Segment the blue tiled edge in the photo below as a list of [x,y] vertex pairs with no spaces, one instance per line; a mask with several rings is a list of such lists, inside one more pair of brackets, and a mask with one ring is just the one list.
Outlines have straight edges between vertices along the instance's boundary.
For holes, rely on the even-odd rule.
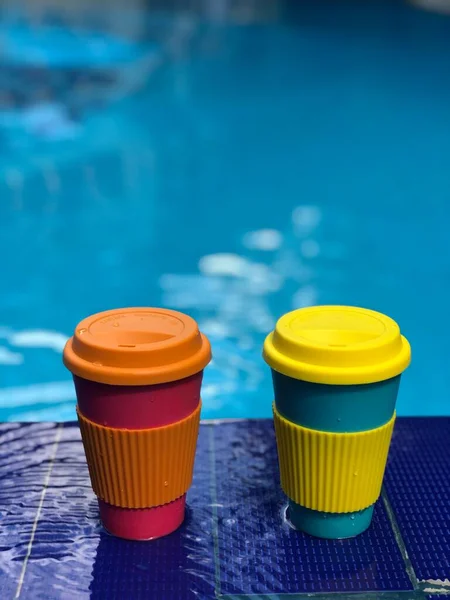
[[428,580],[443,580],[450,577],[450,418],[409,418],[399,420],[395,428],[385,481],[385,485],[393,510],[413,568],[419,581],[425,586],[434,585]]
[[354,539],[338,541],[320,540],[293,530],[281,520],[286,501],[280,490],[276,450],[271,429],[266,421],[253,421],[226,425],[226,435],[216,436],[217,470],[221,475],[218,479],[218,498],[227,496],[228,502],[219,508],[219,535],[221,582],[221,592],[230,596],[245,591],[253,594],[286,593],[326,593],[337,592],[358,593],[374,591],[411,590],[412,586],[382,501],[376,506],[373,526],[365,533]]
[[[273,427],[271,421],[250,421],[201,426],[194,483],[188,496],[189,512],[184,526],[170,537],[149,544],[120,541],[104,533],[98,523],[96,501],[91,491],[77,426],[73,424],[0,424],[0,598],[9,598],[57,600],[69,598],[157,598],[182,600],[216,598],[240,600],[252,595],[253,599],[345,597],[359,598],[425,599],[430,592],[430,580],[441,569],[442,553],[435,564],[427,554],[418,554],[409,544],[419,522],[427,529],[429,521],[442,527],[442,513],[431,506],[426,520],[417,521],[416,500],[423,497],[429,479],[408,477],[409,470],[418,462],[415,439],[430,452],[438,452],[449,421],[442,419],[399,419],[390,459],[384,497],[377,505],[373,527],[357,539],[334,542],[314,539],[291,530],[283,520],[285,501],[279,486]],[[428,546],[439,543],[443,532],[429,533]],[[408,529],[407,508],[397,503],[403,498],[410,498],[409,518],[413,526]],[[405,476],[400,478],[396,475],[400,464]],[[446,485],[437,489],[440,494],[447,493]]]
[[50,457],[57,448],[58,425],[42,423],[23,425],[14,423],[0,424],[0,598],[5,599],[15,597],[20,582],[25,581],[26,569],[32,549],[33,537],[39,523],[37,519],[44,486],[51,473],[52,462]]

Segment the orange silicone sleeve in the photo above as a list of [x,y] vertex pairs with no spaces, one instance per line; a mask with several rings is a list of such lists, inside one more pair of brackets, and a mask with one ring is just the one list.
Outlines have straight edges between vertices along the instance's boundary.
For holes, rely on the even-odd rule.
[[173,424],[157,428],[138,430],[116,429],[99,425],[89,420],[77,411],[93,492],[102,500],[115,506],[126,508],[148,508],[162,505],[177,499],[185,494],[191,485],[199,426],[201,405],[186,418]]

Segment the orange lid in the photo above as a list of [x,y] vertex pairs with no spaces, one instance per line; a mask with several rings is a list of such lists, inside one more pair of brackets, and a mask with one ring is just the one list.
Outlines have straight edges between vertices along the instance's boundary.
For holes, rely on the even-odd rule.
[[107,311],[93,315],[80,322],[75,331],[74,336],[69,339],[64,350],[63,360],[66,367],[74,374],[85,379],[97,382],[116,385],[145,385],[169,382],[184,378],[199,372],[211,361],[211,352],[209,340],[199,331],[197,323],[189,316],[172,310],[155,308],[127,308]]

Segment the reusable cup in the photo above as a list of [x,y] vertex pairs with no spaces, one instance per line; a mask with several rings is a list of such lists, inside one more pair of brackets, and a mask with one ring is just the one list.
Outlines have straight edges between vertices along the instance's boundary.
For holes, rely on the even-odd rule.
[[333,539],[352,537],[366,530],[371,522],[375,502],[379,498],[395,417],[395,407],[401,374],[410,363],[411,355],[409,343],[400,333],[399,327],[392,319],[375,311],[346,306],[320,306],[296,310],[286,314],[279,319],[273,332],[268,335],[264,344],[263,356],[272,369],[275,401],[273,407],[282,487],[289,499],[288,516],[295,527],[314,536]]
[[200,393],[203,371],[211,358],[210,344],[193,319],[186,315],[171,310],[155,308],[126,308],[99,313],[81,321],[64,349],[64,364],[72,372],[77,396],[77,412],[93,490],[98,498],[101,519],[105,528],[113,535],[131,540],[147,540],[167,535],[179,527],[184,519],[186,493],[191,485],[201,409]]

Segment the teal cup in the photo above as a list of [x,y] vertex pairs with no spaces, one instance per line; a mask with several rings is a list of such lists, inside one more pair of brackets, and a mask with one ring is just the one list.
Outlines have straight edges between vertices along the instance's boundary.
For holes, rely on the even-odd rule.
[[335,539],[354,537],[370,527],[375,503],[380,493],[395,416],[395,408],[402,372],[410,362],[410,348],[395,322],[380,313],[352,307],[312,307],[283,315],[265,341],[263,356],[272,369],[274,396],[273,406],[282,486],[289,499],[287,515],[294,527],[316,537]]

